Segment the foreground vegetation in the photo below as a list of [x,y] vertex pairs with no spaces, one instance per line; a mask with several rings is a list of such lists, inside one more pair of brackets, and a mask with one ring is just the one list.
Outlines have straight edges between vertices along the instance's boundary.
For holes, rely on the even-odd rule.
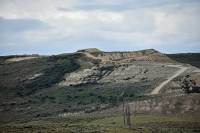
[[175,133],[185,133],[200,132],[200,118],[181,116],[176,116],[144,115],[137,115],[135,116],[131,116],[131,126],[124,126],[123,123],[123,117],[121,116],[107,117],[102,118],[99,116],[90,117],[76,116],[67,117],[63,118],[59,117],[46,119],[42,119],[34,120],[26,122],[10,123],[4,124],[0,126],[0,132],[8,132],[23,133],[27,132],[32,133],[32,132],[37,133],[41,132],[43,133],[52,132],[56,133],[67,132],[73,133],[77,132],[81,133],[85,132],[90,133],[102,133],[107,132],[112,133],[116,132],[123,133],[132,133],[130,132],[138,133],[142,132],[149,133],[155,132],[156,133],[162,132],[163,133],[170,133],[168,132]]
[[[114,107],[122,104],[122,99],[121,94],[123,90],[123,86],[114,87],[113,85],[100,85],[86,84],[88,85],[78,86],[63,87],[53,86],[47,89],[38,90],[33,94],[26,96],[16,97],[5,95],[1,95],[6,99],[11,99],[10,102],[4,102],[0,104],[0,108],[1,110],[0,115],[2,115],[0,119],[3,122],[12,122],[13,119],[21,121],[28,121],[34,118],[38,118],[43,117],[47,118],[48,117],[65,113],[73,113],[80,112],[84,111],[85,113],[89,113],[97,111],[100,111]],[[141,100],[149,96],[138,95],[146,87],[135,84],[131,85],[127,87],[126,96],[126,100],[129,101]]]

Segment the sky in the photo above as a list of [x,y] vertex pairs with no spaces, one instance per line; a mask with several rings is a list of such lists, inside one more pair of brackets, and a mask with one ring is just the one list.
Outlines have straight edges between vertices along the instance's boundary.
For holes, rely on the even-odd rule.
[[41,55],[52,55],[75,52],[80,49],[91,48],[97,48],[103,51],[134,51],[146,49],[155,49],[163,53],[187,53],[200,52],[200,0],[0,0],[0,55],[40,54]]

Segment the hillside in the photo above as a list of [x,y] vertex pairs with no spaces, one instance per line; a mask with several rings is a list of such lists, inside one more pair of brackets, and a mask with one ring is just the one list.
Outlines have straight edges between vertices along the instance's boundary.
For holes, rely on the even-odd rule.
[[[74,53],[49,56],[30,55],[16,56],[8,56],[0,57],[0,119],[1,123],[16,121],[25,121],[42,118],[73,116],[74,114],[83,115],[99,112],[109,114],[116,112],[116,114],[121,112],[121,105],[123,100],[121,94],[124,90],[126,93],[126,101],[130,103],[132,112],[141,113],[139,112],[152,113],[157,113],[157,109],[161,113],[177,114],[181,113],[186,114],[191,114],[198,115],[200,108],[200,102],[194,102],[191,107],[185,108],[191,101],[199,101],[199,96],[197,94],[193,97],[187,94],[200,93],[200,70],[193,66],[176,61],[169,55],[165,55],[153,49],[129,52],[104,52],[92,47],[91,49],[82,49]],[[154,89],[166,81],[169,80],[155,93],[151,93]],[[173,97],[174,100],[170,101],[168,97]],[[166,104],[170,102],[174,102],[171,104]],[[176,106],[177,104],[181,104],[181,106]]]

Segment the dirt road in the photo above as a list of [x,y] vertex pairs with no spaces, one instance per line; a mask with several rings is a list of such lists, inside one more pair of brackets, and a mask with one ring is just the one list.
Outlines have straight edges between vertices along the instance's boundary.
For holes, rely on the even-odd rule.
[[188,68],[186,67],[174,66],[172,67],[177,67],[181,69],[177,71],[174,75],[170,77],[158,86],[150,93],[152,94],[158,94],[158,93],[164,85],[165,85],[169,82],[174,78],[181,74],[182,73]]
[[[167,65],[170,67],[176,67],[181,69],[179,70],[173,75],[163,82],[153,90],[150,94],[158,94],[158,93],[163,87],[165,85],[171,81],[171,80],[179,75],[184,72],[187,68],[188,67],[183,67],[180,65]],[[96,57],[92,55],[89,53],[84,53],[85,55],[91,58],[95,59],[99,59],[103,62],[101,63],[105,62],[103,63],[108,62],[112,62],[116,64],[116,61],[107,60],[102,58]]]

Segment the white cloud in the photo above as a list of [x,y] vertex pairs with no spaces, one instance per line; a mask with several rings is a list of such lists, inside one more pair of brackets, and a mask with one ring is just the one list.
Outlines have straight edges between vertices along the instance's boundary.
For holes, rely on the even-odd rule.
[[[66,52],[85,47],[97,47],[109,50],[113,48],[123,50],[139,48],[153,48],[162,49],[163,45],[170,47],[174,45],[184,47],[187,49],[189,45],[194,47],[194,51],[198,51],[200,44],[200,5],[199,1],[193,0],[182,0],[166,1],[162,0],[158,1],[149,1],[129,0],[125,1],[119,0],[115,1],[83,0],[61,0],[57,1],[51,0],[36,1],[22,0],[0,0],[0,16],[7,22],[12,22],[14,26],[18,27],[19,31],[2,31],[3,28],[0,27],[0,43],[1,51],[6,51],[11,48],[6,44],[12,44],[12,46],[17,46],[30,45],[39,46],[44,48],[48,46],[52,48],[48,53],[54,53],[55,48],[61,48],[60,51],[66,48]],[[33,28],[34,25],[24,29],[25,19],[32,20],[30,23],[37,21],[42,24],[38,28]],[[18,20],[23,23],[20,28],[13,20]],[[168,51],[162,51],[165,52],[170,52],[169,48]]]

